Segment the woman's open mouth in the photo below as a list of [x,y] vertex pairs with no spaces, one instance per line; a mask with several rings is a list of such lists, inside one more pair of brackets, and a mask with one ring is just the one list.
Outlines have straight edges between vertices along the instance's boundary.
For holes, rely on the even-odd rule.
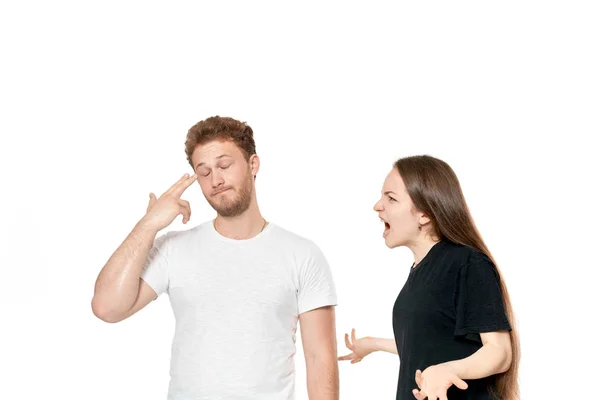
[[383,237],[385,238],[389,235],[390,229],[390,224],[384,221],[384,228]]

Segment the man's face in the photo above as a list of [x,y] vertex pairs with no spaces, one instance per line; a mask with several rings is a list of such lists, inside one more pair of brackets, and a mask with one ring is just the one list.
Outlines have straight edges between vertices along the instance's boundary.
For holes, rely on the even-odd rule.
[[192,160],[203,194],[211,206],[216,210],[219,215],[226,217],[232,217],[240,215],[248,209],[252,200],[254,188],[254,177],[258,168],[258,158],[255,154],[250,158],[250,162],[246,161],[243,153],[234,142],[226,140],[215,140],[196,147],[192,155]]

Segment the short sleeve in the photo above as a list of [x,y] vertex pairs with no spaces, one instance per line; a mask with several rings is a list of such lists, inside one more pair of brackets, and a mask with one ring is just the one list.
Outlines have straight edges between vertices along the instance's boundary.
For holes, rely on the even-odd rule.
[[455,295],[456,319],[455,336],[464,336],[469,339],[480,341],[479,333],[511,330],[505,311],[502,293],[500,287],[500,278],[495,266],[490,259],[481,254],[473,254],[465,265],[459,270]]
[[167,234],[163,234],[163,235],[155,239],[152,247],[149,252],[146,262],[142,271],[141,277],[157,294],[157,298],[163,293],[167,291],[169,279],[167,255],[168,253],[168,238]]
[[325,306],[337,305],[337,296],[332,274],[328,263],[324,255],[318,246],[312,244],[309,254],[300,266],[299,275],[298,308],[299,314]]

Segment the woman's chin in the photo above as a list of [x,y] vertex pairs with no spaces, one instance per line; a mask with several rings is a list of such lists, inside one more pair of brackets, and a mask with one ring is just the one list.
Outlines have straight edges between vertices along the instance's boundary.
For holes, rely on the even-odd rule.
[[385,243],[388,248],[392,248],[397,247],[397,244],[395,243],[394,242],[390,236],[391,235],[385,235],[384,238]]
[[403,246],[407,245],[406,244],[406,242],[392,235],[388,234],[389,235],[384,236],[384,240],[387,247],[391,249]]

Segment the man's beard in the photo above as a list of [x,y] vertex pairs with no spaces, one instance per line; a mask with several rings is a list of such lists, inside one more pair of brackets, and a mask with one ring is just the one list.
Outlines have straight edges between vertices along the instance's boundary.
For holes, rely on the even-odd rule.
[[249,207],[252,199],[252,174],[249,173],[247,178],[241,186],[237,196],[232,200],[224,198],[219,202],[206,198],[209,203],[221,217],[235,217],[240,215],[246,211]]

